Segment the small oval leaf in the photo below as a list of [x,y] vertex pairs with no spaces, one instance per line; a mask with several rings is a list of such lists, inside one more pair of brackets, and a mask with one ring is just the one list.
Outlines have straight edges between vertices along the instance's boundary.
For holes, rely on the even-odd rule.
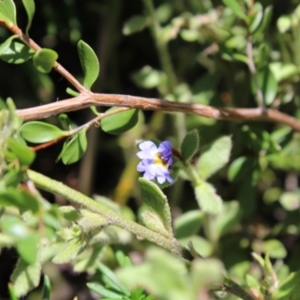
[[[134,109],[128,109],[130,110],[123,111],[106,117],[101,120],[101,126],[102,130],[108,133],[117,135],[129,130],[137,124],[138,120],[138,110]],[[106,111],[108,112],[117,109],[117,107],[113,107]]]
[[67,134],[67,132],[63,131],[57,127],[51,124],[45,122],[33,121],[34,122],[29,122],[22,125],[20,129],[20,132],[23,138],[27,141],[33,143],[43,143],[54,140],[62,136],[68,135]]
[[128,35],[141,31],[146,27],[148,22],[148,18],[145,16],[139,15],[137,15],[132,17],[124,23],[123,32],[124,35]]
[[33,161],[35,157],[35,152],[30,149],[20,141],[16,139],[12,138],[9,138],[7,141],[8,149],[13,152],[13,153],[22,165],[24,165],[29,166]]
[[78,133],[69,141],[65,142],[63,149],[59,156],[59,160],[61,158],[64,164],[71,164],[76,162],[82,157],[85,152],[87,147],[86,130],[84,129]]
[[4,61],[8,63],[16,64],[20,64],[25,62],[31,58],[34,54],[35,52],[30,48],[26,45],[17,40],[14,40],[18,37],[14,35],[9,38],[3,43],[0,46],[0,58]]
[[54,65],[58,57],[58,55],[55,51],[51,49],[43,48],[36,52],[33,57],[33,64],[34,66],[39,72],[44,73],[49,73]]
[[81,64],[84,74],[84,80],[83,85],[89,90],[99,76],[100,68],[99,60],[98,60],[97,56],[91,47],[86,43],[81,40],[80,40],[77,45],[78,52]]
[[199,147],[200,143],[200,138],[198,130],[194,129],[194,130],[190,132],[185,136],[181,145],[181,153],[184,161],[186,162],[190,160],[197,151]]

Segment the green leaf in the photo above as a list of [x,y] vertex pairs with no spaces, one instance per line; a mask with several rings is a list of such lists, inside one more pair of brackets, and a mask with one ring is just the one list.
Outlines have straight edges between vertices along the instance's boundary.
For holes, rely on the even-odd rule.
[[262,247],[263,252],[268,253],[268,255],[271,257],[269,258],[279,259],[283,259],[286,257],[287,253],[287,252],[283,244],[278,240],[274,239],[269,239],[271,240],[264,241]]
[[213,248],[211,243],[202,237],[200,236],[194,235],[190,235],[190,236],[183,238],[182,238],[179,240],[180,244],[187,248],[191,249],[191,246],[189,245],[192,245],[192,249],[197,253],[196,256],[196,257],[200,255],[201,256],[205,258],[206,258],[212,255]]
[[274,62],[269,64],[269,67],[274,75],[277,82],[279,82],[283,80],[285,80],[295,75],[300,74],[296,65],[291,63]]
[[9,282],[8,287],[9,292],[10,300],[18,300],[18,299],[16,295],[12,284],[10,283]]
[[34,151],[30,149],[19,140],[13,138],[9,138],[7,141],[8,149],[11,150],[16,157],[22,165],[24,165],[29,166],[33,161],[35,157],[35,153]]
[[272,296],[272,300],[292,300],[297,299],[298,295],[300,295],[300,284],[299,286],[300,278],[300,271],[296,271],[298,272],[293,272],[282,282],[277,290]]
[[28,36],[28,32],[31,26],[33,17],[35,12],[35,4],[34,0],[22,0],[24,6],[28,17],[28,20],[26,28],[26,33]]
[[51,287],[51,283],[49,277],[46,275],[44,275],[43,286],[43,290],[42,299],[45,300],[50,300]]
[[[130,110],[123,111],[106,117],[101,120],[101,126],[102,130],[108,133],[117,135],[129,130],[135,126],[137,124],[138,120],[138,110],[134,109],[128,109]],[[109,112],[117,109],[117,107],[113,107],[108,110],[105,112]]]
[[201,226],[202,220],[204,216],[203,212],[202,212],[198,210],[193,210],[185,213],[176,219],[175,218],[174,227],[175,237],[178,239],[191,236],[197,234]]
[[89,90],[99,76],[100,68],[99,60],[98,60],[97,56],[93,50],[88,44],[81,40],[77,43],[77,48],[81,64],[84,74],[84,80],[83,85]]
[[280,33],[284,33],[288,31],[289,30],[290,30],[292,24],[292,20],[291,16],[284,15],[280,17],[277,20],[277,27]]
[[[274,75],[271,69],[267,67],[258,72],[258,82],[259,86],[261,89],[264,97],[264,101],[266,105],[271,105],[275,99],[277,92],[277,88],[278,84]],[[255,87],[253,82],[252,81],[252,87],[254,93],[255,91]]]
[[86,150],[87,146],[86,129],[82,129],[79,133],[75,134],[71,140],[65,142],[62,152],[60,154],[58,159],[60,159],[61,158],[64,164],[71,164],[77,162],[84,154]]
[[17,25],[16,20],[16,8],[14,3],[13,0],[4,0],[0,1],[0,21],[3,21],[8,27],[12,27],[13,25]]
[[200,177],[204,179],[208,178],[218,171],[220,169],[229,161],[232,144],[231,137],[225,136],[216,140],[211,144],[205,147],[201,156],[198,162],[197,166]]
[[34,66],[39,72],[44,73],[49,73],[53,67],[58,57],[58,55],[55,51],[51,49],[43,48],[36,52],[33,57],[33,64]]
[[273,12],[273,7],[270,5],[266,7],[264,11],[263,18],[258,28],[256,29],[255,34],[257,34],[265,32],[269,25],[271,21]]
[[198,130],[194,129],[194,130],[190,132],[185,136],[181,145],[181,153],[184,161],[187,162],[190,160],[197,151],[199,149],[200,143],[200,138]]
[[40,280],[41,270],[41,265],[40,263],[37,259],[34,264],[30,265],[27,264],[21,259],[20,258],[15,269],[12,275],[11,274],[11,279],[14,285],[14,290],[17,296],[20,297],[24,295],[34,288],[38,286]]
[[37,256],[37,244],[39,240],[39,235],[35,234],[31,234],[19,240],[18,240],[16,244],[16,249],[17,247],[18,252],[24,261],[25,262],[29,264],[33,264],[36,262]]
[[191,282],[195,291],[203,290],[203,288],[208,289],[212,288],[215,286],[219,286],[222,284],[224,275],[224,267],[219,260],[212,258],[202,260],[194,260],[191,265]]
[[139,182],[141,190],[142,201],[146,204],[153,214],[157,216],[162,223],[166,231],[168,232],[169,236],[173,235],[171,224],[171,215],[169,205],[166,197],[160,189],[156,184],[150,181],[143,178],[139,178]]
[[216,234],[216,236],[220,237],[229,232],[238,224],[239,224],[241,217],[241,209],[238,201],[231,201],[229,202],[225,202],[222,214],[218,215],[214,220],[214,230]]
[[142,212],[141,216],[142,222],[145,226],[147,228],[153,231],[165,236],[165,237],[169,237],[170,236],[169,232],[165,229],[164,225],[158,216],[150,211],[146,210]]
[[134,72],[131,76],[131,78],[135,83],[141,87],[148,89],[154,88],[160,85],[164,81],[164,74],[160,71],[156,70],[149,66],[146,66],[139,70],[140,71]]
[[90,282],[91,283],[87,283],[87,285],[89,289],[103,297],[107,297],[113,299],[124,299],[122,295],[119,294],[114,292],[107,289],[103,286],[98,283]]
[[117,291],[125,295],[129,295],[130,293],[128,290],[110,269],[106,266],[100,262],[98,262],[97,265],[98,270],[102,273],[102,277],[103,281],[107,282],[111,282],[110,287],[112,287]]
[[73,238],[73,239],[69,241],[65,247],[56,255],[55,256],[52,260],[53,263],[61,264],[62,263],[68,263],[72,261],[73,259],[77,257],[82,250],[84,246],[83,242],[79,239],[81,238]]
[[78,91],[76,91],[68,87],[66,90],[66,94],[67,93],[70,95],[75,97],[79,95]]
[[231,9],[236,16],[242,19],[247,20],[247,17],[243,10],[237,1],[238,0],[222,0],[225,5]]
[[285,192],[281,195],[279,200],[284,209],[288,211],[295,211],[299,209],[300,205],[300,190],[298,189],[299,190]]
[[230,166],[228,172],[228,178],[230,181],[237,182],[242,182],[247,176],[251,175],[257,164],[257,159],[256,159],[252,157],[242,156],[233,161]]
[[20,132],[23,138],[27,141],[33,143],[43,143],[48,142],[67,135],[67,132],[62,130],[55,126],[46,122],[32,121],[33,122],[28,122],[22,125],[20,129]]
[[145,16],[139,15],[135,15],[125,22],[124,26],[123,27],[123,33],[124,35],[128,35],[141,31],[146,27],[148,22],[148,18]]
[[81,212],[82,218],[78,221],[78,225],[83,228],[82,229],[83,232],[88,232],[94,229],[100,228],[105,226],[108,225],[109,221],[104,217],[98,214],[85,209],[81,209],[80,214]]
[[16,239],[21,239],[26,237],[30,235],[30,233],[25,223],[23,222],[18,218],[14,216],[10,216],[1,219],[1,231],[15,238]]
[[15,35],[9,38],[3,43],[0,46],[0,58],[4,61],[8,63],[16,64],[20,64],[25,62],[31,58],[34,54],[35,52],[30,48],[28,46],[17,40],[16,41],[17,36]]
[[221,213],[223,209],[223,205],[222,200],[216,193],[214,188],[209,184],[206,182],[202,182],[202,183],[194,188],[197,201],[199,206],[203,212],[216,215]]
[[250,28],[249,28],[252,33],[256,31],[259,26],[260,25],[263,18],[263,7],[261,3],[259,2],[255,2],[252,8],[252,10],[255,14],[255,16],[253,17],[251,17],[250,24]]

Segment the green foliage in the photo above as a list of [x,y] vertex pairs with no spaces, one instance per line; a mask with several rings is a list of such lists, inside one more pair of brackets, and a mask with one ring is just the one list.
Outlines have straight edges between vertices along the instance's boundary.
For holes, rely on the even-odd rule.
[[87,44],[81,40],[80,40],[77,45],[77,49],[78,51],[79,57],[84,74],[84,81],[83,85],[88,89],[90,89],[98,77],[100,72],[100,67],[98,59],[95,53],[91,47]]
[[[145,212],[143,220],[146,221],[148,226],[151,226],[151,230],[158,232],[162,229],[169,236],[173,235],[171,224],[171,215],[169,206],[166,197],[155,183],[139,177],[139,182],[141,189],[141,194],[143,201],[147,206],[150,211],[149,212]],[[153,228],[154,224],[158,227]]]
[[35,52],[26,45],[16,40],[17,36],[13,35],[0,45],[0,57],[3,61],[14,64],[20,64],[25,62],[30,59],[33,55],[34,53]]
[[58,57],[58,55],[54,50],[50,49],[43,48],[36,52],[33,57],[33,64],[34,66],[39,72],[44,73],[49,73],[53,67]]
[[0,2],[0,20],[2,21],[9,27],[16,25],[16,8],[14,3],[13,0],[4,0]]
[[197,130],[193,130],[187,134],[182,142],[181,147],[181,153],[184,161],[187,162],[190,160],[197,151],[199,149],[200,143],[200,138],[199,133]]
[[232,142],[230,137],[222,137],[212,143],[212,144],[208,145],[204,148],[197,165],[198,171],[201,178],[205,179],[210,177],[225,165],[229,161],[231,148],[232,146]]
[[84,154],[86,150],[87,146],[86,129],[82,129],[76,134],[68,141],[65,142],[62,150],[58,158],[58,159],[62,159],[63,163],[66,164],[71,164],[77,162]]
[[132,17],[124,24],[123,30],[123,34],[125,35],[129,35],[143,30],[147,25],[148,21],[147,17],[139,15],[136,15]]
[[62,136],[66,135],[66,132],[65,132],[61,130],[57,127],[51,124],[43,122],[35,121],[31,122],[28,122],[22,125],[21,129],[20,127],[20,132],[23,138],[27,141],[33,143],[43,143],[51,141],[61,137]]
[[203,182],[194,188],[197,201],[199,205],[199,206],[203,212],[211,214],[220,214],[222,211],[223,206],[222,203],[222,199],[216,194],[215,190],[210,184],[206,182]]
[[[101,120],[101,126],[102,130],[106,132],[111,134],[118,135],[127,131],[134,127],[137,124],[138,120],[138,110],[134,109],[130,109],[125,111],[124,111],[105,117]],[[112,107],[106,112],[110,112],[114,110],[118,109],[118,107]]]
[[35,4],[34,0],[22,0],[24,6],[28,17],[28,20],[26,28],[26,34],[28,34],[28,32],[31,26],[33,17],[35,13]]

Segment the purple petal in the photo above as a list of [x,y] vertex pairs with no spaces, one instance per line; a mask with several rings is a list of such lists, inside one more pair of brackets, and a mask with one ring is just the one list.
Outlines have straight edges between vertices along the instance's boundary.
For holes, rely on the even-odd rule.
[[165,161],[163,162],[167,162],[168,166],[171,166],[173,162],[172,157],[172,145],[170,141],[165,141],[161,143],[158,148],[158,152],[163,160]]
[[139,147],[142,151],[139,151],[137,154],[137,156],[141,159],[154,159],[155,153],[157,153],[157,148],[155,144],[151,141],[146,141],[144,142],[143,142],[138,145]]

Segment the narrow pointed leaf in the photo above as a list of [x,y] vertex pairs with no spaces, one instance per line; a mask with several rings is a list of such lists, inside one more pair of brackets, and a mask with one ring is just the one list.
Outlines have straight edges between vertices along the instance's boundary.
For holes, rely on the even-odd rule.
[[62,136],[66,136],[67,132],[63,131],[57,127],[51,124],[45,122],[33,121],[32,122],[28,122],[22,125],[20,131],[21,134],[24,139],[29,142],[34,143],[43,143],[54,140]]
[[34,0],[22,0],[24,6],[27,14],[28,20],[26,28],[26,33],[28,36],[28,32],[31,26],[33,17],[35,12],[35,4]]
[[181,147],[181,153],[184,161],[186,162],[190,160],[197,151],[200,145],[200,139],[198,131],[195,128],[194,130],[188,133],[187,134],[183,140]]
[[84,81],[83,85],[89,90],[99,76],[100,68],[99,61],[96,54],[95,53],[91,47],[86,43],[81,40],[80,40],[77,45],[78,52],[81,64],[84,74]]
[[98,283],[96,283],[90,282],[92,283],[87,283],[87,285],[89,289],[103,297],[107,297],[113,299],[124,299],[122,295],[118,294],[107,289],[103,286]]
[[44,73],[49,73],[53,67],[58,57],[58,55],[55,51],[51,49],[43,48],[35,53],[33,57],[33,64],[34,66],[39,72]]
[[77,162],[84,154],[86,150],[87,146],[86,130],[84,129],[78,133],[69,141],[66,142],[60,155],[59,156],[62,160],[64,164],[71,164]]
[[247,18],[247,17],[237,0],[223,0],[223,3],[232,10],[235,15],[240,18],[246,20]]
[[141,190],[141,194],[143,202],[147,205],[150,211],[159,218],[167,232],[171,237],[173,234],[171,223],[171,217],[170,208],[166,197],[158,186],[154,183],[150,181],[143,178],[139,178],[139,182]]

